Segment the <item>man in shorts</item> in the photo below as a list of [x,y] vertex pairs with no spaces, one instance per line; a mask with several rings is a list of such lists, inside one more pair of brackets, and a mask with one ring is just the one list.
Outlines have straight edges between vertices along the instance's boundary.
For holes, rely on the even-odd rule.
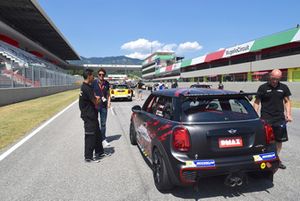
[[[278,69],[274,69],[271,73],[269,79],[267,83],[261,85],[258,89],[256,98],[254,102],[254,108],[258,113],[259,109],[259,105],[261,102],[261,118],[265,121],[272,126],[275,137],[277,151],[278,156],[282,148],[282,142],[288,141],[287,129],[286,128],[286,123],[292,121],[291,108],[291,103],[290,99],[291,93],[287,85],[280,82],[282,76],[282,72]],[[286,165],[285,167],[280,160],[279,168],[286,169]]]

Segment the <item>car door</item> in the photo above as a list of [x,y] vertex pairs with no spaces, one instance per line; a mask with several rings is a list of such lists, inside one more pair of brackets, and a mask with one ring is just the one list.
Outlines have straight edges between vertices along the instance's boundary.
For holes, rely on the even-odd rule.
[[148,133],[148,127],[152,125],[154,121],[152,113],[153,113],[153,108],[155,105],[158,99],[158,97],[153,95],[150,95],[144,104],[142,108],[141,112],[136,113],[135,128],[137,135],[137,142],[139,145],[144,154],[147,156],[149,155],[149,147],[151,147],[151,138],[152,140],[151,134],[153,133]]
[[148,113],[147,113],[149,121],[146,124],[147,133],[150,140],[151,144],[147,144],[149,145],[145,147],[145,150],[150,157],[151,157],[152,151],[152,146],[156,143],[154,142],[158,143],[168,146],[169,144],[168,137],[171,135],[172,131],[173,124],[171,120],[174,118],[172,99],[171,97],[161,96],[157,96],[159,97],[154,98],[150,109]]

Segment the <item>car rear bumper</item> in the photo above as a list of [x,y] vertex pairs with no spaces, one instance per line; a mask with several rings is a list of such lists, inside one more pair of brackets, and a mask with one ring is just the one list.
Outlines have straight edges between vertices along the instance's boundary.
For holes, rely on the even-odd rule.
[[195,183],[200,178],[215,176],[232,174],[235,173],[242,173],[259,172],[274,173],[277,171],[279,164],[279,159],[274,152],[269,152],[276,156],[268,159],[263,159],[257,155],[250,156],[246,156],[235,158],[234,157],[230,158],[215,159],[203,160],[188,160],[181,163],[173,167],[173,171],[172,171],[174,175],[170,174],[171,179],[176,183],[180,185],[186,185]]
[[131,94],[127,94],[125,95],[111,95],[111,98],[112,100],[117,99],[125,99],[123,98],[131,99],[132,95],[131,97]]

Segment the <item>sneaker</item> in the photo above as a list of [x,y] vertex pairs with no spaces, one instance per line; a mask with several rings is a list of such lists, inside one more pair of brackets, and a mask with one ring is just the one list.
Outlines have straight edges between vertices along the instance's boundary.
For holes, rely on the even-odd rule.
[[93,162],[98,163],[100,162],[101,158],[99,157],[94,157],[93,160]]
[[105,152],[104,153],[100,153],[102,154],[95,156],[100,159],[101,159],[105,157],[111,156],[111,153]]
[[85,161],[86,162],[88,163],[93,161],[93,159],[86,158]]
[[279,163],[279,168],[282,169],[286,169],[286,167],[283,163],[282,165],[282,162]]
[[110,143],[107,142],[107,140],[103,140],[102,143],[103,148],[110,147],[111,146]]

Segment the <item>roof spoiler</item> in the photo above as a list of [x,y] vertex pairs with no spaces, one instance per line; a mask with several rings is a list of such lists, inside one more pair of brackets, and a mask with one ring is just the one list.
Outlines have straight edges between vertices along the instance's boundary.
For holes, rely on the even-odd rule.
[[225,97],[236,98],[247,97],[248,99],[253,96],[258,94],[256,93],[247,93],[242,92],[238,93],[232,93],[216,94],[191,94],[185,93],[187,94],[180,94],[184,97],[192,97],[213,98],[220,98]]

